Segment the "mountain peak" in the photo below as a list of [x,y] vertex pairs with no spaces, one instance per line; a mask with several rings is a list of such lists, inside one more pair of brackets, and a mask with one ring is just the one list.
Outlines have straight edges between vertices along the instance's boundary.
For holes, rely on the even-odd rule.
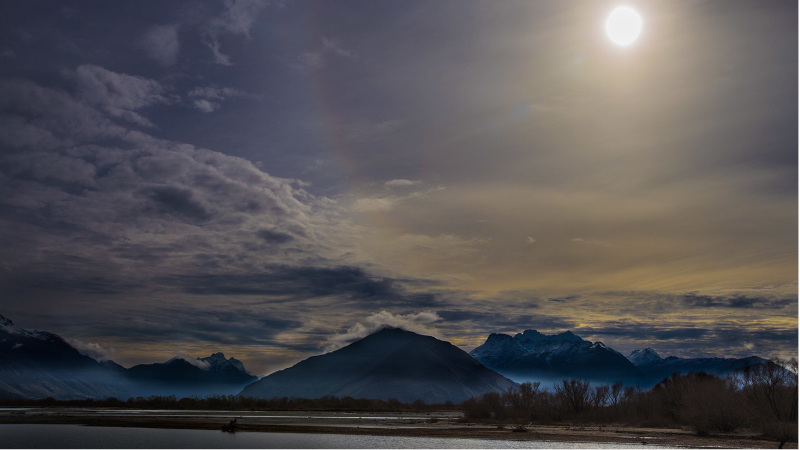
[[635,366],[649,365],[657,363],[664,361],[656,351],[649,347],[639,350],[635,350],[627,357]]
[[227,360],[222,352],[217,352],[212,354],[208,357],[202,358],[196,358],[199,360],[207,363],[213,366],[220,364],[227,363]]
[[371,335],[384,334],[418,334],[409,331],[402,328],[388,325],[383,325]]
[[558,334],[552,337],[558,338],[558,340],[570,341],[580,341],[584,340],[570,331],[568,330],[564,332],[559,334]]
[[10,334],[19,334],[20,331],[14,324],[11,320],[4,317],[4,316],[0,315],[0,331]]
[[5,327],[14,327],[14,325],[12,321],[1,315],[0,316],[0,326]]
[[286,396],[317,398],[330,395],[380,399],[394,398],[407,403],[421,398],[428,402],[461,401],[488,392],[502,392],[513,386],[513,382],[486,368],[459,348],[448,342],[395,327],[384,327],[378,331],[335,351],[306,359],[289,368],[273,373],[246,387],[239,395],[267,398]]
[[197,360],[207,365],[208,370],[224,370],[229,367],[232,367],[239,371],[246,373],[244,366],[240,361],[232,357],[227,360],[222,352],[216,352],[208,357],[202,358],[197,358]]
[[584,340],[570,331],[566,331],[559,334],[551,335],[546,335],[535,330],[529,330],[524,331],[523,333],[518,333],[512,338],[517,342],[524,347],[530,350],[537,348],[542,345],[550,345],[556,342],[583,342]]

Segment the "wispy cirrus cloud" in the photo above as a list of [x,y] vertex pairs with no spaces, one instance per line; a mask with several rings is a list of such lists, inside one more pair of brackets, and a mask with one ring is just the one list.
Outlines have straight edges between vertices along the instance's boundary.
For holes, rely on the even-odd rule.
[[331,57],[337,58],[354,59],[357,57],[356,52],[345,47],[339,39],[322,36],[319,41],[315,50],[305,52],[300,55],[298,59],[299,63],[298,67],[310,71],[320,70],[326,67]]
[[207,86],[208,87],[196,87],[188,91],[188,96],[192,103],[193,107],[202,112],[208,113],[216,110],[221,107],[222,102],[232,98],[259,99],[258,95],[253,94],[240,90],[228,87],[219,88]]
[[227,66],[233,65],[229,55],[222,53],[220,40],[223,35],[228,35],[249,37],[250,30],[261,11],[270,3],[266,0],[226,0],[224,3],[225,9],[220,15],[210,19],[205,26],[202,35],[204,44],[212,51],[215,63]]

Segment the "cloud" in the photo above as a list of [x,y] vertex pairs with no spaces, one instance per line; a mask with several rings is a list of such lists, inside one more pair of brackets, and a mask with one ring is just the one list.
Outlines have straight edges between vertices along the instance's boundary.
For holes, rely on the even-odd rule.
[[[458,323],[460,329],[472,330],[474,335],[469,337],[480,341],[493,332],[502,332],[512,334],[530,329],[555,333],[568,330],[574,330],[577,323],[572,319],[558,316],[539,313],[533,314],[520,313],[520,309],[513,309],[499,312],[462,309],[451,309],[447,310],[438,310],[439,315],[448,324]],[[524,310],[537,308],[534,306],[527,306]]]
[[168,186],[147,187],[136,192],[135,195],[140,194],[152,201],[150,204],[144,207],[145,210],[153,210],[157,215],[166,214],[171,214],[188,218],[192,220],[203,221],[209,220],[211,216],[208,210],[201,202],[196,199],[192,190],[184,187],[166,185]]
[[343,57],[349,58],[353,58],[357,55],[351,50],[345,49],[337,39],[333,39],[323,36],[321,39],[323,51],[328,51]]
[[361,322],[358,322],[349,328],[342,334],[336,334],[329,338],[326,351],[331,351],[343,347],[352,342],[367,336],[386,326],[400,328],[420,334],[438,336],[438,332],[432,327],[433,324],[440,321],[441,317],[434,311],[424,311],[416,313],[400,314],[395,314],[384,310],[369,316]]
[[416,186],[422,184],[422,181],[416,180],[399,179],[395,179],[385,182],[384,185],[388,188],[404,188]]
[[442,186],[426,186],[422,181],[399,179],[383,182],[381,191],[369,197],[362,197],[355,199],[352,205],[352,210],[360,212],[385,212],[394,209],[396,205],[409,200],[424,198],[431,194],[444,189]]
[[192,104],[195,108],[202,112],[209,113],[214,111],[220,107],[221,105],[218,103],[211,102],[205,99],[195,99]]
[[92,358],[99,362],[107,361],[111,359],[111,356],[117,351],[112,348],[105,348],[96,343],[88,343],[74,339],[68,339],[67,342],[82,354]]
[[397,199],[387,198],[359,198],[354,202],[353,208],[355,211],[364,212],[378,212],[387,211],[392,210]]
[[192,105],[202,112],[212,112],[220,107],[222,102],[231,98],[240,98],[257,99],[259,96],[235,89],[227,87],[222,88],[208,87],[195,87],[188,92],[188,96],[192,99]]
[[320,46],[313,51],[307,51],[300,55],[299,60],[301,68],[313,71],[320,70],[326,67],[329,54],[341,58],[353,59],[357,56],[354,51],[347,49],[340,43],[338,39],[330,38],[323,36],[320,40]]
[[204,370],[210,368],[210,363],[198,359],[193,357],[182,351],[179,351],[175,357],[169,361],[176,360],[181,360],[185,361],[194,366]]
[[342,124],[340,127],[342,134],[347,141],[351,143],[361,143],[371,141],[377,138],[393,132],[399,129],[403,122],[396,119],[386,120],[377,122],[361,119],[353,122]]
[[313,70],[317,70],[323,68],[325,64],[322,53],[318,52],[304,52],[299,59],[301,63],[305,68]]
[[257,236],[267,242],[274,244],[283,244],[294,240],[294,237],[290,234],[279,231],[272,230],[266,229],[262,229],[257,231]]
[[173,303],[150,308],[138,308],[135,304],[119,305],[112,311],[108,311],[104,321],[87,325],[91,333],[101,336],[121,337],[127,341],[135,341],[137,345],[162,344],[168,342],[179,343],[175,348],[187,348],[191,345],[202,343],[218,351],[227,346],[243,347],[250,346],[277,345],[276,336],[284,332],[300,328],[304,324],[296,318],[289,318],[287,313],[275,308],[274,305],[239,305],[234,302],[228,302],[224,305],[196,302],[177,306]]
[[[143,289],[167,289],[203,295],[226,292],[286,296],[291,289],[297,289],[296,299],[317,295],[356,299],[379,298],[385,294],[388,302],[428,301],[405,293],[391,278],[374,276],[359,267],[350,251],[361,229],[346,218],[345,210],[334,200],[309,194],[300,181],[270,176],[247,160],[177,142],[159,139],[127,127],[150,122],[138,113],[147,106],[168,101],[163,88],[153,80],[112,72],[97,66],[81,66],[67,75],[78,88],[72,92],[23,81],[0,81],[0,124],[15,125],[0,132],[0,140],[6,151],[0,154],[0,240],[6,259],[14,262],[0,270],[2,288],[17,295],[34,290],[59,290],[65,293],[117,296]],[[197,97],[224,98],[245,94],[229,88],[199,88],[190,92]]]
[[248,37],[251,29],[259,13],[267,6],[268,2],[261,0],[226,0],[224,3],[225,7],[225,11],[220,15],[209,20],[202,35],[203,41],[212,52],[215,63],[228,66],[232,65],[230,57],[221,52],[220,36],[226,34]]
[[165,96],[165,90],[157,81],[138,76],[116,73],[94,65],[81,65],[73,72],[69,72],[75,81],[77,86],[79,100],[91,106],[96,107],[113,117],[118,118],[143,126],[150,127],[154,126],[150,121],[136,111],[158,103],[170,103],[170,99]]
[[179,275],[163,278],[162,282],[168,285],[180,286],[185,292],[200,295],[247,295],[266,296],[275,301],[281,298],[295,300],[326,297],[336,297],[345,299],[364,300],[374,299],[383,302],[399,302],[418,299],[409,295],[390,278],[371,275],[363,269],[356,267],[281,266],[277,265],[263,268],[257,273],[236,274],[232,273]]
[[180,46],[178,38],[178,33],[179,25],[157,25],[152,27],[140,37],[138,44],[142,51],[149,57],[165,67],[171,66],[175,64],[178,57]]
[[604,240],[594,238],[588,239],[581,238],[577,237],[570,240],[573,244],[582,245],[592,245],[597,246],[608,247],[612,245]]
[[741,294],[728,297],[718,296],[700,295],[695,293],[686,294],[679,297],[683,307],[711,308],[723,308],[742,309],[763,308],[778,309],[797,304],[797,298],[773,298],[751,297]]
[[[59,146],[68,146],[94,139],[124,136],[129,130],[111,120],[106,112],[89,104],[77,95],[60,89],[41,86],[25,80],[2,80],[0,84],[0,125],[0,138],[5,145],[19,149],[49,150]],[[74,77],[74,71],[70,76]]]

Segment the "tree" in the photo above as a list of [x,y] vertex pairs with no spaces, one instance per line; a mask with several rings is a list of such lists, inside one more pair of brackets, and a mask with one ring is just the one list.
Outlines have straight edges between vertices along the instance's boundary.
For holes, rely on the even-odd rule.
[[557,400],[566,411],[576,414],[580,414],[588,409],[590,402],[589,380],[568,379],[570,380],[562,380],[561,384],[556,383],[554,387]]

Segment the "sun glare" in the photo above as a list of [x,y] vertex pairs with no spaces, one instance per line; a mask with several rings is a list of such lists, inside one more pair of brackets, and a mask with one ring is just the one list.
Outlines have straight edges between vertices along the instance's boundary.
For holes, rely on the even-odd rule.
[[640,35],[642,28],[642,19],[636,11],[628,7],[618,7],[611,12],[606,20],[605,27],[606,32],[610,40],[616,44],[622,46],[627,46],[633,43]]

